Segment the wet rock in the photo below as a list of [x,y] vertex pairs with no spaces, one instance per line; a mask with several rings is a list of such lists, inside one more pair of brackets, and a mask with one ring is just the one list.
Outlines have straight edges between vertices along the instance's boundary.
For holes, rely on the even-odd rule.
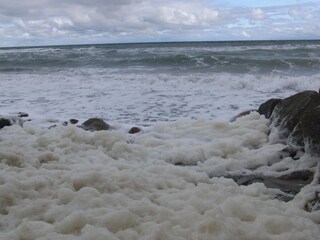
[[[271,99],[260,105],[258,112],[265,115],[267,118],[270,117],[271,125],[270,123],[271,128],[276,127],[280,132],[280,138],[291,148],[298,150],[307,150],[312,155],[320,156],[320,94],[315,91],[305,91],[296,94],[284,99]],[[286,152],[284,150],[281,154],[286,156]],[[293,157],[293,151],[288,154]]]
[[281,102],[281,99],[269,99],[269,100],[259,106],[258,111],[261,115],[263,115],[268,119],[270,118],[274,109],[277,104]]
[[301,170],[299,171],[295,171],[289,174],[282,175],[279,179],[286,180],[296,180],[309,181],[311,182],[313,178],[314,174],[312,171],[308,170]]
[[[271,132],[275,127],[280,134],[280,140],[288,146],[279,152],[280,160],[287,157],[290,157],[295,160],[299,159],[302,155],[306,153],[310,155],[314,162],[314,166],[320,166],[320,93],[313,91],[304,91],[291,96],[282,100],[276,99],[270,99],[259,107],[258,112],[270,118]],[[319,181],[316,181],[319,174],[313,172],[312,168],[303,170],[295,171],[289,174],[284,175],[276,179],[251,177],[248,181],[242,182],[239,184],[246,184],[251,181],[261,181],[268,187],[275,187],[287,193],[294,195],[298,193],[302,187],[313,182],[319,184]],[[319,192],[315,192],[313,198],[305,204],[305,210],[310,211],[320,210],[320,197]]]
[[14,116],[0,116],[0,129],[7,126],[12,126],[10,125],[16,124],[22,126],[23,126],[23,122],[21,118]]
[[307,112],[312,111],[316,107],[320,105],[320,94],[315,91],[303,91],[305,92],[298,93],[282,100],[275,106],[270,119],[271,119],[273,126],[277,127],[283,130],[283,137],[287,137],[293,132],[295,128],[300,122],[303,117]]
[[80,121],[76,119],[75,119],[71,119],[68,121],[72,124],[76,124]]
[[83,124],[79,127],[85,130],[92,131],[108,130],[109,128],[109,124],[106,123],[103,119],[99,118],[91,118],[89,119],[83,123],[81,123]]
[[9,119],[1,118],[0,119],[0,129],[6,126],[11,126],[12,124]]
[[306,146],[308,148],[308,152],[313,156],[315,156],[320,157],[320,102],[319,105],[316,107],[306,112],[301,119],[301,127],[300,125],[302,135]]
[[142,130],[138,127],[133,127],[127,132],[130,134],[135,134],[141,131]]
[[279,152],[278,152],[280,159],[283,159],[287,157],[290,157],[295,160],[299,159],[304,153],[304,149],[302,148],[295,148],[288,146],[286,147]]
[[29,114],[24,112],[18,112],[18,117],[22,118],[25,117],[29,117]]
[[235,116],[230,120],[230,122],[234,122],[235,121],[239,118],[247,115],[251,113],[252,112],[257,111],[255,110],[248,110],[243,112],[242,112]]
[[[246,186],[250,185],[254,183],[262,183],[268,188],[272,188],[281,190],[284,193],[282,194],[279,193],[276,197],[280,200],[285,201],[289,201],[293,199],[296,194],[300,192],[301,188],[311,183],[312,181],[312,177],[302,178],[300,180],[300,174],[301,174],[305,177],[302,173],[296,173],[296,177],[295,174],[294,174],[286,179],[286,177],[285,176],[283,180],[281,176],[279,178],[260,175],[252,175],[230,176],[225,176],[234,180],[238,185],[242,185]],[[309,174],[305,172],[306,176]]]
[[[273,188],[281,190],[276,197],[281,200],[288,201],[292,199],[305,186],[311,184],[316,184],[317,189],[319,189],[320,179],[320,93],[313,91],[305,91],[296,94],[284,99],[271,99],[260,105],[257,111],[270,120],[270,130],[279,133],[279,142],[286,144],[286,147],[281,150],[275,157],[275,162],[278,162],[285,158],[291,158],[295,160],[301,159],[304,154],[308,154],[312,157],[307,157],[308,161],[314,161],[308,163],[307,169],[295,170],[286,169],[286,173],[276,177],[266,176],[260,173],[254,173],[247,175],[235,175],[231,174],[224,177],[233,179],[237,184],[246,186],[257,182],[262,183],[268,188]],[[306,203],[305,208],[308,211],[313,211],[320,210],[320,195],[319,191],[315,191],[314,196]],[[235,119],[250,113],[252,111],[246,111],[233,118]],[[314,167],[318,165],[318,170],[314,174]]]
[[305,210],[309,212],[317,211],[320,210],[320,192],[315,192],[314,195],[314,197],[307,201],[304,207]]

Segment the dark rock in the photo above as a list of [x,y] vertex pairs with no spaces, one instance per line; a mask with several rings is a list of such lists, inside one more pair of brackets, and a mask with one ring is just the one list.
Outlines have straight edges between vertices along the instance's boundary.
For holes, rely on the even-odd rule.
[[269,100],[259,106],[258,111],[261,115],[263,115],[268,119],[270,118],[276,105],[281,102],[281,99],[269,99]]
[[129,134],[133,134],[137,133],[141,131],[141,129],[137,127],[132,127],[128,132]]
[[[280,139],[290,147],[296,149],[304,149],[306,146],[311,154],[320,156],[320,94],[315,91],[305,91],[296,94],[284,99],[271,99],[260,105],[258,112],[265,115],[267,119],[270,118],[271,127],[276,127],[280,133]],[[283,158],[288,154],[282,152]],[[293,156],[293,153],[289,153],[290,156]]]
[[9,120],[4,118],[0,118],[0,129],[6,126],[11,126],[12,124]]
[[295,171],[289,174],[286,174],[281,176],[280,179],[285,180],[300,180],[298,179],[305,181],[310,181],[313,179],[314,173],[312,171],[308,170],[301,170],[299,171]]
[[[295,127],[292,132],[290,132],[288,136],[286,138],[286,143],[292,147],[296,148],[296,149],[300,148],[304,148],[305,144],[304,143],[304,139],[301,128],[301,122],[299,122]],[[289,130],[285,129],[282,129],[281,132],[281,134],[288,134],[287,131]]]
[[23,126],[23,120],[20,118],[16,116],[1,117],[0,115],[0,129],[6,126],[10,126],[14,124],[16,124],[22,126]]
[[310,109],[305,113],[301,119],[301,132],[308,151],[311,155],[320,157],[320,102],[319,104],[316,108]]
[[76,119],[75,119],[71,119],[68,121],[72,124],[76,124],[80,121]]
[[24,112],[19,112],[18,115],[18,117],[22,118],[25,117],[29,117],[29,114]]
[[283,130],[283,137],[287,137],[293,132],[295,128],[299,123],[306,112],[310,111],[320,104],[320,94],[315,91],[303,91],[305,92],[298,93],[282,100],[275,106],[272,114],[271,119],[273,126],[278,127]]
[[233,122],[237,120],[239,118],[247,115],[254,111],[257,111],[255,110],[248,110],[243,112],[242,112],[232,118],[230,121]]
[[[258,182],[262,183],[268,188],[275,188],[281,190],[276,197],[281,200],[288,201],[292,199],[305,185],[311,184],[320,185],[320,93],[313,91],[305,91],[296,94],[284,99],[271,99],[260,105],[258,112],[270,120],[271,133],[275,128],[280,135],[279,141],[286,144],[285,148],[281,150],[275,158],[274,162],[278,162],[285,158],[289,157],[295,160],[300,159],[306,153],[313,156],[305,158],[313,162],[308,164],[310,168],[299,170],[291,170],[291,172],[283,174],[277,177],[265,176],[262,174],[257,174],[253,173],[249,175],[228,175],[223,177],[232,178],[238,185],[249,185]],[[319,191],[315,191],[315,195],[306,203],[305,210],[310,211],[320,210],[320,195]],[[238,117],[248,114],[251,111],[247,111],[236,116],[234,120]],[[314,168],[318,163],[318,168],[314,174]]]
[[189,166],[197,166],[197,163],[189,163],[177,162],[173,164],[176,166],[186,167]]
[[286,147],[279,152],[278,152],[280,159],[283,159],[287,157],[290,157],[295,160],[299,159],[304,152],[304,150],[301,146],[301,148],[295,148],[288,146]]
[[[280,200],[284,201],[288,201],[292,200],[295,195],[300,192],[301,188],[311,183],[312,181],[312,177],[306,178],[307,179],[294,178],[296,177],[285,179],[265,176],[259,175],[244,175],[242,176],[226,176],[226,178],[232,178],[238,185],[242,185],[246,186],[250,185],[254,183],[262,183],[268,188],[272,188],[281,190],[284,194],[280,194],[276,197]],[[297,174],[297,178],[298,176],[300,174]],[[306,175],[308,175],[307,172]],[[293,176],[295,175],[294,173]]]
[[307,201],[304,207],[305,210],[309,212],[317,211],[320,210],[320,192],[318,192],[316,191],[313,198]]
[[[280,133],[280,140],[287,144],[286,148],[279,152],[280,160],[286,157],[290,157],[295,160],[300,158],[302,154],[307,153],[311,155],[315,165],[320,166],[319,158],[320,156],[320,94],[315,91],[304,91],[291,96],[282,100],[276,99],[271,99],[260,106],[258,111],[266,116],[270,116],[270,123],[271,128],[277,128]],[[306,170],[295,171],[289,174],[286,174],[276,179],[251,177],[248,181],[261,181],[268,187],[275,187],[287,193],[294,194],[298,193],[301,187],[311,183],[311,182],[319,184],[319,179],[317,180],[319,173],[314,173],[309,169],[304,169]],[[320,210],[320,196],[319,192],[315,192],[314,198],[307,202],[305,206],[305,210],[310,211]],[[240,184],[247,184],[247,182],[243,182]]]
[[94,131],[104,130],[108,130],[109,129],[109,125],[100,118],[91,118],[89,119],[83,123],[81,124],[83,125],[79,126],[85,130]]

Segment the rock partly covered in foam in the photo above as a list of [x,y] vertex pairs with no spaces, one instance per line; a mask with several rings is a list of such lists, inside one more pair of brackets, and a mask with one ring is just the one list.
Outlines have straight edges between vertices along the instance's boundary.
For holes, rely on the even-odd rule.
[[302,148],[312,155],[320,156],[320,94],[315,91],[304,91],[284,99],[271,99],[264,103],[259,108],[259,113],[264,115],[271,120],[271,127],[279,130],[281,139],[285,140],[290,147],[297,148]]
[[258,111],[262,116],[263,114],[266,118],[270,118],[274,109],[277,104],[281,102],[281,99],[269,99],[269,100],[259,106]]
[[23,120],[20,118],[16,116],[0,116],[0,129],[7,126],[12,126],[10,125],[16,124],[22,126],[23,124]]
[[[236,175],[232,174],[224,177],[231,178],[240,185],[248,185],[257,182],[262,182],[267,188],[276,188],[291,195],[279,195],[279,199],[286,200],[290,200],[294,195],[298,194],[304,186],[311,184],[315,185],[314,196],[306,204],[305,209],[309,211],[320,210],[319,194],[320,190],[320,106],[320,93],[313,91],[304,91],[283,99],[274,98],[268,100],[260,105],[257,111],[266,118],[270,120],[270,133],[278,136],[277,141],[286,146],[274,158],[274,163],[285,161],[309,161],[309,168],[286,169],[283,173],[279,172],[279,177],[272,177],[254,173],[242,175]],[[248,115],[251,111],[246,111],[236,116],[232,121],[242,116]]]
[[127,132],[130,134],[135,134],[141,132],[141,129],[138,127],[133,127]]
[[84,129],[85,130],[93,131],[108,130],[109,128],[109,124],[106,123],[103,119],[99,118],[91,118],[81,124],[80,128]]
[[[280,139],[288,145],[279,153],[282,158],[290,157],[294,160],[300,159],[301,153],[309,154],[315,165],[318,165],[316,172],[314,175],[312,183],[315,185],[315,189],[319,188],[320,164],[320,93],[313,91],[305,91],[296,94],[284,99],[271,99],[260,105],[258,112],[268,118],[270,118],[271,131],[278,131]],[[307,202],[305,209],[309,211],[320,210],[320,200],[318,190],[315,190],[315,196]],[[282,177],[282,180],[290,180],[297,179],[304,180],[301,178],[305,177],[308,178],[313,175],[309,170],[302,170],[290,175],[290,179]]]

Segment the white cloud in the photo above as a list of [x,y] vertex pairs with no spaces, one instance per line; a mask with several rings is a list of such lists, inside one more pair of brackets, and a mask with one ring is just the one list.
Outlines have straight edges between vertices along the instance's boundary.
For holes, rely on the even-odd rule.
[[66,26],[74,26],[74,24],[69,18],[61,17],[56,17],[52,18],[52,21],[60,28],[62,28]]
[[[318,15],[319,17],[319,12],[315,13],[314,10],[308,9],[303,9],[291,8],[288,12],[291,17],[297,19],[307,20],[311,20],[316,16]],[[319,7],[317,10],[319,11]]]
[[242,34],[243,36],[247,38],[250,38],[250,34],[248,33],[244,30],[243,29]]
[[219,11],[214,9],[204,8],[202,11],[202,18],[206,21],[210,22],[214,22],[218,20],[219,18]]
[[265,15],[263,11],[259,8],[254,8],[252,11],[252,15],[253,15],[255,19],[264,19],[265,17]]
[[205,8],[207,7],[202,8],[196,5],[186,7],[182,5],[177,6],[165,6],[160,8],[159,14],[159,18],[163,23],[179,25],[186,26],[207,26],[214,23],[218,21],[219,17],[219,12],[214,9]]

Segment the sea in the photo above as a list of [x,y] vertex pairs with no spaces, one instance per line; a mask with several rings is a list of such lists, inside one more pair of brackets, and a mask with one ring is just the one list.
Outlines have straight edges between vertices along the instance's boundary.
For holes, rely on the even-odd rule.
[[[295,161],[290,156],[279,159],[279,152],[287,146],[279,137],[277,130],[270,131],[269,120],[254,111],[231,122],[233,117],[244,111],[257,109],[259,105],[271,98],[284,98],[305,90],[320,90],[320,40],[301,40],[297,41],[250,41],[145,43],[45,46],[0,48],[0,116],[14,118],[22,112],[29,115],[23,119],[23,128],[19,124],[0,129],[0,239],[9,240],[93,239],[150,240],[258,239],[318,239],[320,232],[320,211],[309,212],[305,210],[306,204],[320,188],[314,183],[304,186],[298,194],[294,195],[276,188],[267,187],[261,182],[254,182],[247,186],[240,186],[227,176],[234,175],[271,177],[275,178],[301,170],[315,170],[319,161],[306,153]],[[93,117],[103,118],[110,126],[110,130],[91,132],[79,128],[82,122]],[[142,130],[136,134],[128,134],[128,130],[135,125]],[[288,195],[289,201],[280,200],[279,195]],[[80,120],[76,125],[68,123],[69,119]]]
[[0,105],[3,115],[22,111],[37,119],[44,118],[64,120],[71,118],[87,119],[91,117],[101,117],[113,123],[125,123],[143,125],[149,125],[155,122],[170,121],[181,119],[215,119],[228,120],[241,111],[255,109],[263,102],[271,98],[283,98],[303,90],[318,90],[320,86],[320,41],[260,41],[234,42],[149,43],[34,47],[0,49],[0,76],[2,93],[0,97]]

